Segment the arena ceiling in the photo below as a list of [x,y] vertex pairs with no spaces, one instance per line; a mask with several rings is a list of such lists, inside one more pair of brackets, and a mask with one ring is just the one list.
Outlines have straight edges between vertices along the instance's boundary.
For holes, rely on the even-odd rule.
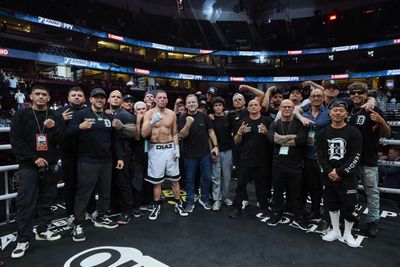
[[144,12],[152,14],[174,16],[178,16],[190,18],[214,20],[248,20],[249,16],[245,10],[238,12],[237,7],[250,7],[258,10],[265,8],[269,10],[265,15],[272,19],[288,19],[312,16],[316,10],[322,14],[327,14],[333,12],[360,7],[366,7],[376,4],[390,1],[368,0],[282,0],[183,0],[184,4],[184,12],[177,13],[177,0],[96,0],[103,3],[116,6],[133,11],[135,13]]

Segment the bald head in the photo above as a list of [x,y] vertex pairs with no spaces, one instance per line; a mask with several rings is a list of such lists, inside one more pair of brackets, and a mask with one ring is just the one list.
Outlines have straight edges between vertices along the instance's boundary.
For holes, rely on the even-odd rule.
[[122,98],[122,93],[120,91],[116,90],[115,90],[111,92],[108,99],[108,102],[112,109],[116,109],[120,107],[123,101]]
[[286,99],[282,101],[280,107],[281,116],[282,120],[291,120],[293,116],[294,108],[294,104],[291,100],[287,99]]
[[310,94],[309,99],[312,106],[319,107],[323,104],[324,96],[324,92],[320,89],[314,89]]

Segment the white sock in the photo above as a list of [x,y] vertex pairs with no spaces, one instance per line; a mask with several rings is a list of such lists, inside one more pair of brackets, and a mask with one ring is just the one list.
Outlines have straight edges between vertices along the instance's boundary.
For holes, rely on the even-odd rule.
[[329,211],[329,213],[331,221],[332,227],[335,232],[340,232],[339,225],[340,214],[340,210],[336,210],[338,211]]
[[344,236],[348,236],[351,235],[351,232],[354,222],[352,222],[345,220],[345,223]]

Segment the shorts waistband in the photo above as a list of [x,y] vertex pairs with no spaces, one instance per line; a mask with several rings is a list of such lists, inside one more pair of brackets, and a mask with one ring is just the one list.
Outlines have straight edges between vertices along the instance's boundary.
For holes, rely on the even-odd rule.
[[168,149],[174,148],[174,142],[170,142],[168,143],[150,143],[148,144],[152,147],[151,148],[159,150]]

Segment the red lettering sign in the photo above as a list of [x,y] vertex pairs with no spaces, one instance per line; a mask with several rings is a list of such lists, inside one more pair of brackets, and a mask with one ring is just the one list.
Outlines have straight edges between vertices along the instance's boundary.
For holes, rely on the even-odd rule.
[[108,38],[120,41],[122,41],[125,39],[121,36],[115,35],[109,33],[108,36]]
[[213,50],[205,50],[201,49],[200,52],[200,54],[208,54],[213,53]]
[[230,81],[236,82],[240,82],[244,81],[244,77],[230,77]]
[[8,54],[8,50],[6,49],[1,49],[0,47],[0,56],[7,56]]
[[134,70],[135,73],[145,75],[149,75],[150,71],[148,70],[136,68]]
[[349,75],[347,74],[337,74],[335,75],[331,75],[331,79],[345,79],[349,77]]
[[302,50],[291,50],[293,51],[288,51],[288,55],[297,55],[302,54]]

